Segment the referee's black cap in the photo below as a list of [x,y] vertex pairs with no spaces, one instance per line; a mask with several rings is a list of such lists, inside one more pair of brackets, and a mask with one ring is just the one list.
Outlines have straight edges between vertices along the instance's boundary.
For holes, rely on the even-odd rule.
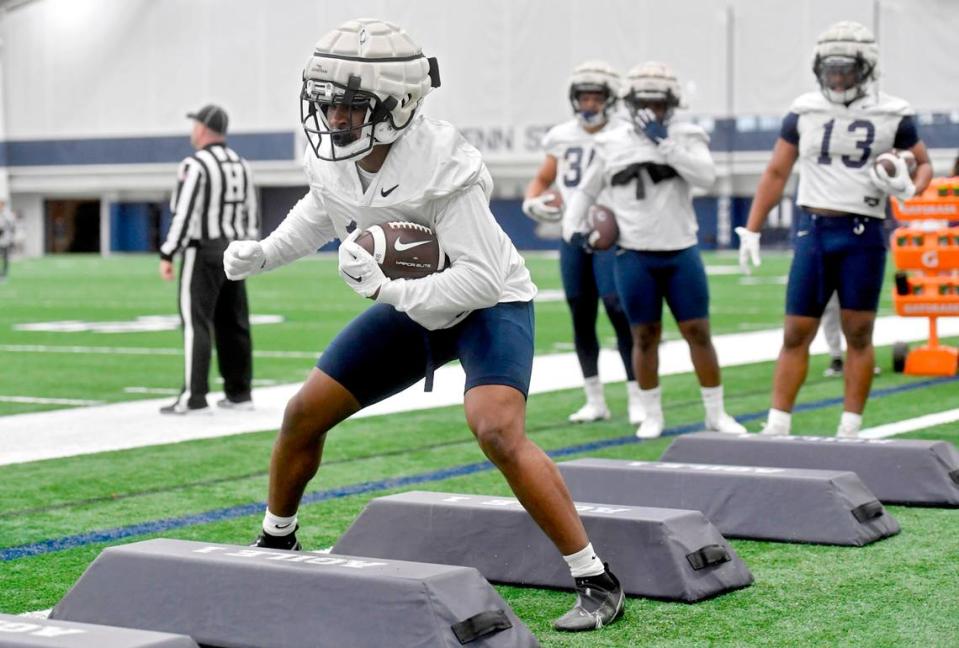
[[194,112],[188,113],[186,117],[196,120],[212,130],[222,135],[227,134],[228,118],[226,111],[220,106],[213,104],[209,104]]

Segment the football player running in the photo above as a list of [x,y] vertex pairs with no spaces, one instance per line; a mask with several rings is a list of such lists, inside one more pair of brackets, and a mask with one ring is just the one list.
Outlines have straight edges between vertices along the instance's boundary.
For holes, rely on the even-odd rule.
[[[289,401],[271,458],[268,506],[256,546],[297,550],[297,512],[305,487],[318,470],[327,431],[351,415],[431,375],[432,369],[456,358],[466,373],[464,404],[467,423],[487,457],[500,469],[516,496],[568,562],[578,595],[575,606],[554,623],[557,630],[593,630],[620,617],[625,601],[620,583],[595,554],[557,467],[525,434],[526,401],[533,359],[533,300],[536,290],[522,259],[489,210],[492,181],[480,155],[450,124],[422,116],[418,110],[425,96],[439,84],[438,67],[401,27],[369,18],[348,21],[319,40],[304,70],[301,98],[302,123],[309,142],[304,167],[311,187],[269,238],[232,244],[223,256],[226,273],[232,280],[270,270],[312,253],[329,240],[340,238],[339,272],[348,286],[376,303],[346,326],[327,348],[299,392]],[[415,280],[388,279],[372,256],[354,242],[364,228],[392,221],[414,222],[432,228],[452,262],[448,270]]]
[[618,299],[613,274],[614,250],[596,251],[572,243],[577,225],[564,215],[562,208],[548,204],[549,193],[545,193],[555,182],[566,205],[593,157],[593,139],[610,126],[619,91],[620,77],[608,63],[601,61],[587,61],[574,69],[569,86],[569,98],[575,117],[550,129],[542,142],[547,156],[527,188],[522,210],[530,217],[541,222],[562,221],[562,240],[560,246],[560,264],[563,286],[572,319],[575,348],[584,379],[586,403],[568,418],[575,423],[598,421],[611,418],[598,370],[599,343],[596,331],[598,304],[600,298],[617,337],[617,345],[625,367],[627,379],[628,413],[630,423],[638,425],[644,418],[631,360],[632,339],[629,324]]
[[[775,370],[772,401],[763,435],[788,435],[791,430],[791,412],[808,369],[809,348],[831,295],[838,292],[842,330],[848,346],[844,370],[844,409],[837,428],[837,437],[857,437],[874,372],[873,330],[886,262],[886,242],[882,227],[888,195],[907,199],[926,188],[933,174],[925,147],[917,133],[913,110],[906,101],[877,91],[874,84],[878,76],[878,48],[871,31],[856,22],[843,21],[830,26],[816,41],[812,68],[821,89],[797,97],[786,115],[770,161],[758,185],[745,228],[736,228],[740,238],[740,262],[747,272],[749,261],[758,266],[760,231],[767,214],[780,200],[794,163],[798,160],[800,179],[797,200],[800,210],[794,256],[788,280],[783,343]],[[912,151],[918,164],[912,179],[902,158],[898,158],[894,175],[874,165],[877,156],[893,148]]]
[[646,418],[635,433],[641,438],[660,437],[665,426],[658,375],[658,348],[662,333],[663,300],[667,303],[690,350],[691,357],[700,385],[705,411],[705,425],[708,430],[740,434],[746,429],[725,412],[719,364],[710,334],[708,284],[697,244],[697,223],[691,198],[691,187],[710,188],[716,177],[705,131],[692,124],[672,121],[673,113],[682,101],[678,80],[667,65],[651,62],[635,66],[627,75],[625,101],[632,120],[600,133],[595,139],[595,157],[569,204],[571,222],[576,223],[578,240],[585,240],[587,211],[604,190],[621,232],[615,259],[615,282],[632,331],[634,365]]

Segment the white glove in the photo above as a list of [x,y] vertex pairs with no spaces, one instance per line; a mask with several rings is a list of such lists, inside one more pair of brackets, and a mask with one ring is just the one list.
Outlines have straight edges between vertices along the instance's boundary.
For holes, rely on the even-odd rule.
[[561,220],[563,211],[561,207],[551,206],[546,203],[553,197],[549,194],[545,193],[538,196],[525,199],[522,204],[522,210],[524,214],[533,219],[540,222],[552,223]]
[[354,242],[361,232],[358,228],[346,238],[339,246],[339,274],[350,287],[362,297],[375,299],[381,287],[390,281],[385,275],[373,256]]
[[751,269],[749,265],[750,259],[754,266],[758,267],[761,265],[760,252],[760,243],[761,233],[751,231],[744,227],[738,227],[734,229],[740,239],[739,254],[739,262],[741,270],[745,274],[751,274]]
[[910,177],[906,159],[896,155],[891,157],[896,168],[894,177],[890,177],[883,166],[874,164],[869,167],[869,176],[874,186],[884,193],[894,196],[903,200],[911,198],[915,195],[916,189]]
[[224,270],[228,279],[236,281],[244,279],[263,270],[266,263],[266,256],[261,244],[256,241],[243,240],[245,241],[232,241],[224,252],[223,259]]

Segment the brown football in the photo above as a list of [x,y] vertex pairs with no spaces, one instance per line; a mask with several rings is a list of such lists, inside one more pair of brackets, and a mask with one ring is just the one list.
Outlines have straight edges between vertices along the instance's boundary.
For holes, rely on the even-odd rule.
[[417,279],[446,269],[449,265],[449,261],[434,233],[429,227],[410,222],[390,222],[379,225],[375,225],[365,230],[354,241],[372,255],[388,278],[393,279]]
[[590,231],[588,238],[591,247],[597,250],[606,250],[610,248],[618,241],[619,231],[613,211],[602,205],[593,205],[589,210],[587,216]]
[[896,174],[895,153],[891,152],[887,152],[882,154],[881,154],[876,158],[875,165],[877,168],[882,167],[889,178],[894,178]]

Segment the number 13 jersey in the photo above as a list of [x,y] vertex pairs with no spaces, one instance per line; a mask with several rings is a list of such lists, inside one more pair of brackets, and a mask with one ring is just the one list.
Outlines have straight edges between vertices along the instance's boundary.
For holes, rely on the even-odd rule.
[[804,94],[795,100],[783,122],[780,136],[786,141],[797,146],[799,151],[799,174],[798,205],[805,207],[826,209],[879,218],[885,218],[886,195],[874,186],[869,177],[869,170],[878,155],[893,149],[910,149],[919,141],[913,110],[906,101],[883,93],[871,93],[846,105],[830,102],[818,91]]

